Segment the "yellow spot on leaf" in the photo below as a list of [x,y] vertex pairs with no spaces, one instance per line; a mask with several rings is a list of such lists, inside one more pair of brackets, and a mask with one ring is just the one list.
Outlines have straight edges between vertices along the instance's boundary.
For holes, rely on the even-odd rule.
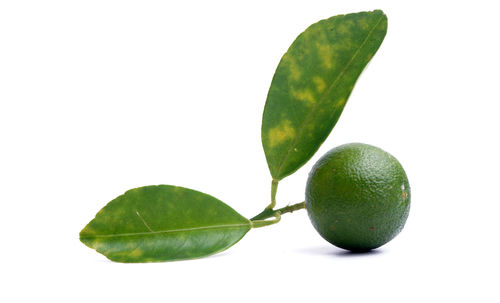
[[106,244],[96,239],[91,242],[91,247],[97,250],[97,251],[101,251],[99,250],[106,248]]
[[361,19],[357,21],[358,25],[358,26],[364,30],[365,30],[369,29],[370,25],[366,19]]
[[347,100],[345,99],[347,98],[342,98],[338,99],[335,105],[337,107],[343,108],[343,107],[345,104]]
[[320,77],[316,76],[314,78],[313,76],[313,81],[316,87],[317,92],[322,93],[325,89],[326,88],[326,84],[324,80]]
[[301,75],[301,71],[299,66],[297,63],[295,58],[289,54],[286,54],[283,59],[284,59],[284,64],[288,67],[291,80],[295,81],[299,80]]
[[292,94],[297,100],[304,101],[308,102],[312,104],[315,103],[316,99],[312,93],[310,89],[296,90],[292,88]]
[[142,256],[143,252],[143,251],[139,249],[136,249],[130,252],[130,254],[131,257],[138,257]]
[[336,28],[336,31],[340,34],[344,34],[342,35],[349,33],[349,29],[347,25],[346,27],[346,24],[341,24],[343,23],[339,24]]
[[269,141],[269,145],[271,148],[295,137],[295,129],[291,126],[291,122],[288,120],[283,120],[279,125],[269,130],[269,135],[268,139]]
[[329,44],[325,44],[317,43],[316,46],[318,50],[318,53],[324,65],[327,69],[331,69],[333,66],[334,48]]

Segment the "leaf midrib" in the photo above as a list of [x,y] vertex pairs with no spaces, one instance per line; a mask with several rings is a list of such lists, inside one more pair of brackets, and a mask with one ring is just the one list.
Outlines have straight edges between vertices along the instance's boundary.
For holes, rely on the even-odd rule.
[[328,95],[335,86],[339,80],[343,77],[347,70],[358,55],[369,39],[377,27],[384,18],[384,13],[382,15],[367,35],[366,37],[354,54],[346,65],[322,96],[320,98],[318,102],[313,105],[313,107],[309,113],[301,126],[298,130],[297,134],[282,160],[278,168],[277,176],[279,176],[282,168],[292,149],[295,148],[298,139],[302,134],[305,128],[305,125],[307,125],[320,104],[325,100]]
[[126,233],[118,234],[100,235],[84,236],[80,236],[80,239],[89,239],[102,238],[123,237],[134,236],[147,235],[151,235],[171,233],[198,231],[214,229],[223,228],[228,228],[228,229],[240,227],[251,227],[251,222],[248,223],[234,224],[221,225],[205,226],[189,228],[185,228],[168,230],[156,231],[148,232]]

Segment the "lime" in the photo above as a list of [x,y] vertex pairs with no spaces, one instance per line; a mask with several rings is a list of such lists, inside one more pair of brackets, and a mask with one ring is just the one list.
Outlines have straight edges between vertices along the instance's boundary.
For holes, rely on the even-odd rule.
[[410,205],[410,188],[406,174],[403,168],[396,158],[379,148],[370,145],[358,143],[350,143],[335,148],[326,153],[313,167],[309,175],[306,187],[306,196],[305,205],[312,224],[322,237],[332,244],[341,248],[353,251],[367,251],[381,246],[393,239],[403,228],[409,213]]

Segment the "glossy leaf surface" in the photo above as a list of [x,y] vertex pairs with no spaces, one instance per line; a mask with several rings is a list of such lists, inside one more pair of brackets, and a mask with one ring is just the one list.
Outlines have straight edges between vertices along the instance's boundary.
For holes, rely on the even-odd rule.
[[250,221],[243,217],[230,207],[219,200],[206,194],[185,188],[165,185],[142,187],[130,190],[108,203],[80,233],[80,240],[86,245],[98,251],[111,260],[121,262],[149,262],[179,260],[204,257],[224,250],[236,243],[246,234],[251,227]]
[[271,175],[275,180],[279,180],[293,173],[309,160],[327,137],[338,120],[357,79],[384,39],[387,29],[387,18],[381,10],[335,16],[312,25],[299,35],[282,58],[277,68],[270,87],[263,115],[262,128],[262,142]]

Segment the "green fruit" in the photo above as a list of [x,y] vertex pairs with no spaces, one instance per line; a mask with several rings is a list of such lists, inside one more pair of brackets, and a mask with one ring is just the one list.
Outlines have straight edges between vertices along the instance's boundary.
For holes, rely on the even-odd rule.
[[334,245],[352,251],[366,251],[380,247],[395,237],[403,228],[409,213],[410,205],[410,188],[407,177],[400,163],[393,156],[379,148],[370,145],[358,143],[351,143],[334,148],[319,159],[310,172],[306,187],[306,197],[305,204],[310,219],[313,225],[323,238]]

